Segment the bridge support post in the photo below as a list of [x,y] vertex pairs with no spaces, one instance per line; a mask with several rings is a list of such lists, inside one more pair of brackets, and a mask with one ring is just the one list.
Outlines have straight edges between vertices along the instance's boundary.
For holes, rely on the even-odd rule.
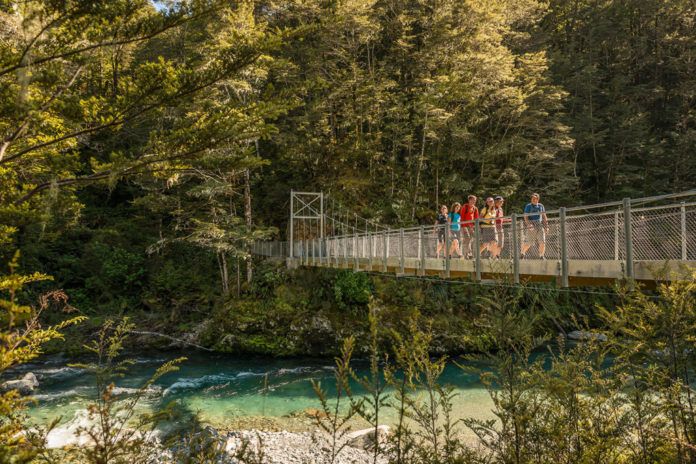
[[680,208],[681,216],[681,258],[683,261],[687,261],[687,230],[686,213],[686,209],[685,202],[681,202]]
[[322,240],[325,236],[325,224],[324,203],[324,196],[323,192],[324,191],[320,192],[320,212],[319,216],[320,228],[320,237]]
[[389,228],[387,231],[383,233],[382,237],[383,245],[383,263],[382,270],[386,273],[388,269],[388,247],[389,243],[388,239],[389,233]]
[[402,227],[400,230],[400,274],[403,275],[405,274],[405,263],[404,242],[404,230]]
[[474,231],[475,241],[474,245],[475,263],[475,273],[477,282],[482,280],[481,265],[480,235],[480,219],[476,218],[474,221]]
[[294,198],[294,192],[295,191],[291,190],[290,201],[290,220],[289,243],[289,256],[291,262],[294,257]]
[[312,239],[311,244],[312,262],[312,266],[316,266],[316,251],[315,247],[316,239]]
[[369,233],[366,228],[365,234],[363,236],[362,245],[361,250],[362,248],[362,256],[363,258],[367,258],[367,247],[368,243],[367,242],[369,235]]
[[425,230],[422,225],[419,230],[419,246],[420,268],[420,275],[425,277],[426,273],[426,267],[425,269],[426,261],[426,249]]
[[617,261],[619,260],[619,212],[617,211],[614,215],[614,260]]
[[342,240],[343,240],[344,244],[344,266],[349,269],[348,250],[348,235],[345,235]]
[[632,226],[630,198],[624,198],[623,203],[624,219],[625,241],[626,276],[629,280],[634,278],[633,255]]
[[451,274],[451,268],[450,245],[450,227],[448,223],[443,226],[445,229],[445,242],[444,240],[445,245],[443,250],[445,259],[445,278],[449,278]]
[[513,213],[511,216],[512,226],[512,239],[513,261],[513,280],[514,284],[520,284],[519,260],[520,262],[520,247],[518,233],[517,215]]
[[357,248],[358,240],[358,236],[357,232],[356,232],[353,237],[353,250],[354,266],[354,270],[357,271],[359,270],[358,249]]
[[339,239],[332,236],[331,241],[331,252],[330,256],[332,257],[333,266],[337,268],[339,267],[339,261],[340,257],[339,252]]
[[561,256],[561,286],[565,288],[569,287],[568,259],[567,252],[566,220],[566,211],[565,207],[560,207],[560,234]]

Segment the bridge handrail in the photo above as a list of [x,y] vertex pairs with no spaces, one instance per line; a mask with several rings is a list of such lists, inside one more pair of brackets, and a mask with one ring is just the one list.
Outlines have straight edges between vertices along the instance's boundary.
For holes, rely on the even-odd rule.
[[[363,231],[354,233],[333,235],[324,237],[327,238],[338,239],[357,236],[359,238],[388,233],[398,234],[400,230],[407,232],[419,231],[423,227],[426,231],[444,227],[444,225],[435,225],[430,224],[426,225],[389,229],[381,231]],[[615,210],[584,214],[575,214],[567,215],[565,219],[595,218],[601,216],[613,216],[617,214],[623,214],[623,208]],[[694,202],[674,203],[656,206],[631,209],[632,213],[652,211],[679,206],[690,207],[696,205],[696,201]],[[560,215],[561,209],[544,212],[550,221]],[[539,215],[541,213],[520,213],[515,215],[517,219]],[[513,218],[512,214],[494,219],[497,221],[511,222]],[[474,220],[457,222],[462,226],[473,226],[475,222]]]
[[[560,271],[567,281],[569,260],[621,261],[627,275],[633,275],[633,261],[660,261],[669,260],[696,261],[696,202],[688,197],[696,196],[696,191],[644,198],[628,201],[576,207],[571,210],[563,208],[546,212],[547,220],[543,231],[523,222],[525,217],[536,216],[540,213],[515,214],[493,219],[495,228],[470,227],[476,223],[483,224],[482,220],[460,222],[460,232],[452,231],[452,224],[425,225],[390,229],[382,231],[357,231],[353,233],[295,240],[292,251],[288,242],[258,242],[253,245],[253,253],[265,256],[295,256],[307,264],[331,260],[336,264],[341,260],[357,268],[359,259],[381,262],[385,269],[388,261],[393,266],[395,260],[403,270],[405,260],[411,260],[409,266],[425,268],[426,259],[437,258],[445,262],[445,272],[449,273],[449,259],[445,259],[439,243],[459,238],[460,251],[472,250],[477,277],[481,276],[481,260],[486,259],[477,252],[481,244],[494,243],[500,247],[500,258],[514,263],[515,275],[519,274],[519,254],[526,251],[528,260],[542,257],[541,243],[545,245],[545,259],[559,262]],[[658,206],[649,203],[672,201]],[[623,220],[628,212],[631,221]],[[495,234],[491,240],[491,229]],[[597,211],[600,207],[608,210]]]

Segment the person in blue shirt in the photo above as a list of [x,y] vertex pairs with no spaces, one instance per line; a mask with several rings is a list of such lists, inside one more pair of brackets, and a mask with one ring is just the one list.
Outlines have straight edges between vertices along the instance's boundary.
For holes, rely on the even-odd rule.
[[461,205],[459,202],[455,202],[452,207],[452,210],[449,214],[448,218],[450,223],[451,237],[451,244],[449,252],[451,258],[453,250],[460,258],[463,257],[460,247],[461,237]]
[[548,222],[544,206],[540,202],[540,197],[538,193],[533,193],[531,197],[531,202],[524,207],[524,222],[526,231],[521,250],[521,258],[525,258],[530,248],[534,245],[538,245],[538,254],[541,259],[545,259],[545,244],[546,234],[548,230]]

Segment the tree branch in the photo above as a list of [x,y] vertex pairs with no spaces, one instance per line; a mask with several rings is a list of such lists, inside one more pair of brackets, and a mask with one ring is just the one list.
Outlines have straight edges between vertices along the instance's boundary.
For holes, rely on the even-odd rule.
[[151,104],[147,105],[130,115],[123,115],[122,117],[106,123],[82,129],[26,148],[18,152],[4,158],[0,158],[0,165],[6,164],[31,152],[54,145],[63,141],[75,138],[79,136],[96,132],[111,127],[117,126],[134,119],[154,109],[181,98],[192,95],[198,92],[214,85],[228,77],[229,73],[236,71],[252,63],[261,54],[258,51],[247,56],[235,65],[234,69],[228,69],[224,74],[218,75],[208,81]]
[[[196,148],[184,153],[176,154],[161,158],[154,155],[145,156],[137,163],[119,172],[110,169],[85,176],[50,181],[41,183],[13,202],[16,205],[21,205],[39,193],[48,189],[54,186],[66,186],[78,184],[94,182],[108,178],[114,175],[121,177],[134,174],[144,173],[149,171],[139,171],[143,168],[152,164],[176,160],[191,159],[213,148],[211,146]],[[230,136],[217,142],[223,144],[230,142],[231,138],[236,136]]]
[[32,114],[35,112],[41,112],[46,110],[50,104],[66,90],[72,86],[85,66],[80,65],[67,84],[57,89],[37,110],[29,112],[24,120],[15,131],[5,139],[0,147],[0,163],[2,163],[5,153],[10,144],[19,138],[30,124]]
[[35,44],[35,39],[31,42],[29,47],[26,48],[21,56],[21,60],[14,65],[0,69],[0,77],[17,70],[27,67],[41,64],[60,59],[66,58],[89,51],[101,48],[136,43],[149,40],[169,30],[180,26],[188,22],[202,17],[216,10],[216,7],[196,15],[190,16],[184,16],[181,20],[166,24],[161,28],[154,31],[148,34],[136,37],[95,43],[86,46],[56,54],[47,56],[28,62],[21,62],[28,52],[30,47]]

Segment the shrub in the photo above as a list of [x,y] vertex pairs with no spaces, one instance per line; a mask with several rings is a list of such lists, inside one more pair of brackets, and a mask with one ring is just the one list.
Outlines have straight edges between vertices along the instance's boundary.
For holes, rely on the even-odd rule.
[[345,271],[337,274],[333,287],[334,298],[336,303],[340,309],[349,310],[360,309],[365,308],[369,301],[372,289],[369,276],[363,273],[358,273],[350,271]]

